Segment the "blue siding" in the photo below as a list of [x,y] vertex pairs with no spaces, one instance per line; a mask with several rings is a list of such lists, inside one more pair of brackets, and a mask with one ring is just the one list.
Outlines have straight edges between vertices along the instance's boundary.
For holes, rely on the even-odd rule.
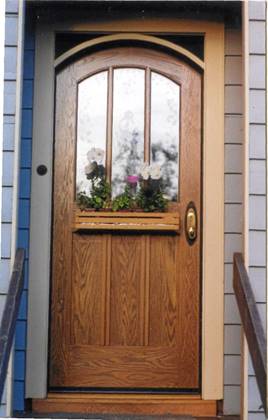
[[20,168],[20,193],[19,198],[23,198],[30,199],[30,195],[31,179],[31,170],[29,169]]
[[13,410],[18,411],[24,411],[25,379],[26,348],[27,326],[27,302],[28,280],[29,233],[30,219],[30,204],[31,182],[32,138],[32,118],[33,96],[34,58],[34,33],[31,27],[31,21],[26,19],[25,34],[24,57],[23,91],[22,104],[22,122],[21,145],[20,168],[19,208],[18,225],[18,246],[22,247],[26,249],[26,260],[24,278],[24,289],[16,327],[15,346],[14,373],[13,402]]
[[17,350],[25,350],[26,342],[26,321],[24,320],[18,320],[17,322],[16,329],[15,346]]
[[24,78],[27,79],[33,79],[34,73],[34,60],[33,49],[25,49],[24,60]]
[[25,384],[24,380],[20,381],[21,380],[14,380],[13,395],[13,410],[18,411],[24,411],[24,400],[25,388]]
[[25,351],[20,351],[16,350],[15,352],[14,361],[14,379],[17,381],[24,381],[25,373]]
[[21,167],[24,168],[29,168],[31,167],[32,151],[32,144],[31,139],[26,138],[22,138],[21,149]]
[[30,109],[23,109],[22,114],[22,137],[27,138],[31,138],[32,134],[32,110]]
[[19,202],[19,218],[18,225],[20,229],[28,229],[29,225],[30,217],[30,203],[28,199],[20,199]]

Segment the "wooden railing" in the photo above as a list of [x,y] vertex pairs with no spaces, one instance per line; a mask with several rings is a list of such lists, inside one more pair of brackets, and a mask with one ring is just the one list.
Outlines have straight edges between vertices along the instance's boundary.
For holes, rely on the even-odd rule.
[[19,310],[20,303],[23,287],[23,276],[25,255],[25,251],[22,249],[18,249],[16,253],[7,296],[1,322],[0,331],[0,401],[1,401],[6,378],[9,359],[13,341],[16,322]]
[[243,329],[247,340],[248,346],[256,376],[258,386],[264,410],[267,415],[267,391],[266,387],[267,381],[266,350],[266,340],[263,327],[248,276],[244,263],[243,256],[239,253],[234,253],[234,267],[233,280],[234,290],[237,301],[242,323]]

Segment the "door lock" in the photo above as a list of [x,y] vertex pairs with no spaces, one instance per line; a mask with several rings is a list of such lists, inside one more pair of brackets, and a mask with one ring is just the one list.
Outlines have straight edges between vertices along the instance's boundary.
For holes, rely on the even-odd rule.
[[189,203],[186,213],[186,234],[189,244],[193,244],[197,237],[197,214],[196,209],[193,203]]

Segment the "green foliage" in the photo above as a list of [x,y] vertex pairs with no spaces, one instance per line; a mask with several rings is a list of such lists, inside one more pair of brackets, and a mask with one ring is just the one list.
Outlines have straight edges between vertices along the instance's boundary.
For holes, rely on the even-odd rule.
[[106,181],[104,177],[100,178],[93,178],[91,181],[92,185],[91,190],[91,198],[90,196],[91,203],[91,207],[95,209],[107,208],[109,206],[111,194],[111,189],[110,184]]
[[152,184],[144,181],[141,185],[141,188],[137,195],[136,199],[138,207],[142,208],[145,212],[160,211],[165,211],[167,208],[168,202],[165,198],[161,189],[160,184],[156,185],[156,183]]
[[91,197],[87,196],[85,192],[78,193],[77,198],[77,203],[80,209],[92,208],[97,210],[109,207],[110,204],[111,190],[110,184],[106,181],[104,177],[99,178],[95,178],[91,179]]
[[135,209],[141,209],[146,212],[164,211],[167,209],[168,201],[164,197],[161,186],[161,182],[158,180],[144,180],[140,182],[140,191],[135,196],[131,191],[129,185],[126,185],[123,193],[111,200],[111,187],[104,177],[104,176],[100,177],[94,177],[90,179],[91,185],[91,195],[87,197],[86,192],[81,192],[77,194],[77,203],[80,209],[84,210],[89,208],[98,210],[112,207],[113,212],[128,209],[134,210]]
[[76,201],[78,206],[81,210],[83,210],[87,208],[91,208],[92,206],[91,202],[91,198],[87,196],[85,191],[81,192],[80,191],[77,195]]
[[97,162],[93,161],[87,167],[89,171],[86,175],[87,179],[89,180],[93,180],[93,181],[99,178],[103,179],[105,176],[105,167],[101,164],[97,164]]
[[112,204],[112,210],[115,211],[119,211],[125,209],[129,209],[133,208],[134,204],[134,200],[130,192],[130,190],[129,186],[126,186],[124,192],[113,199]]

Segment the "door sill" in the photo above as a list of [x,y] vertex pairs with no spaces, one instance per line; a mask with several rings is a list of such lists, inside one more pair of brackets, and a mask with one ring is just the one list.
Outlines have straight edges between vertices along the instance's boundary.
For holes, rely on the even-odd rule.
[[94,413],[105,414],[148,415],[156,414],[157,415],[165,415],[169,414],[176,415],[189,415],[197,417],[215,417],[217,413],[217,402],[214,400],[202,400],[201,396],[185,395],[163,395],[120,394],[106,394],[48,393],[47,399],[32,399],[32,409],[33,413],[69,413],[90,414]]

